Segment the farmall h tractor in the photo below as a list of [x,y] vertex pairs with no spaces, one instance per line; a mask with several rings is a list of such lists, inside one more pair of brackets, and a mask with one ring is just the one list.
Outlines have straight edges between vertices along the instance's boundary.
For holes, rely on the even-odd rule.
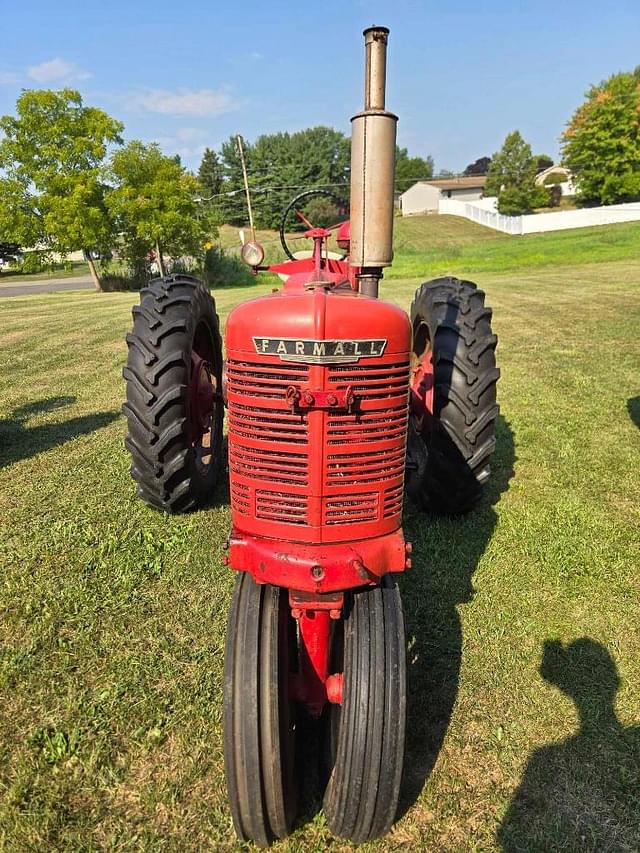
[[228,411],[228,458],[232,519],[227,562],[237,575],[228,624],[224,682],[224,750],[229,801],[238,837],[265,845],[288,834],[296,817],[301,717],[318,721],[326,770],[323,808],[334,834],[360,843],[386,833],[395,818],[403,766],[406,692],[405,629],[397,576],[411,565],[411,546],[401,528],[404,488],[427,510],[452,514],[468,511],[479,498],[495,443],[495,341],[483,295],[472,283],[444,277],[419,286],[409,314],[377,297],[383,269],[391,264],[396,117],[385,109],[387,28],[373,27],[365,31],[366,74],[364,110],[352,118],[351,220],[335,227],[344,255],[338,260],[326,250],[333,229],[313,226],[299,209],[313,254],[264,268],[262,247],[248,241],[241,255],[255,270],[268,269],[287,278],[280,290],[237,306],[227,319],[225,361],[214,300],[198,279],[176,274],[149,283],[135,308],[126,369],[128,434],[126,441],[140,497],[153,507],[170,512],[190,511],[207,500],[223,467],[223,411]]

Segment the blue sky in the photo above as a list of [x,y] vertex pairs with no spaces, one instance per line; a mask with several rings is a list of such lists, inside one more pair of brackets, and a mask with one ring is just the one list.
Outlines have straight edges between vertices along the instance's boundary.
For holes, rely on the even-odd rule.
[[197,166],[204,145],[215,146],[236,131],[251,140],[261,133],[326,124],[348,132],[350,116],[362,107],[363,28],[373,23],[390,26],[388,107],[399,115],[398,141],[416,155],[433,154],[437,167],[460,171],[472,160],[495,151],[509,131],[518,128],[536,151],[558,156],[558,136],[588,86],[615,72],[640,65],[640,0],[536,0],[446,0],[344,1],[326,0],[320,3],[246,2],[139,0],[46,0],[2,3],[0,47],[0,113],[12,112],[21,87],[78,87],[87,103],[100,106],[125,123],[125,137],[158,141],[168,153],[179,152],[188,166]]

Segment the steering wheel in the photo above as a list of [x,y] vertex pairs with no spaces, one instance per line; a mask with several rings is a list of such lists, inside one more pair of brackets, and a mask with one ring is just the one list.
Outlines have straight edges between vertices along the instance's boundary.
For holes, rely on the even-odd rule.
[[279,231],[281,244],[285,253],[292,260],[296,259],[286,243],[285,232],[287,219],[292,210],[294,210],[298,218],[310,228],[313,227],[301,211],[297,209],[301,206],[301,202],[305,202],[314,197],[322,197],[327,198],[334,202],[339,209],[346,211],[348,207],[346,201],[330,190],[320,189],[310,189],[300,193],[292,199],[286,208],[281,219]]

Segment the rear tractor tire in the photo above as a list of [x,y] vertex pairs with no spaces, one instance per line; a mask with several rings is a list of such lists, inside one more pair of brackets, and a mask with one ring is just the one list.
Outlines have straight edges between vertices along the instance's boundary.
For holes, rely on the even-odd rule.
[[142,290],[140,305],[133,307],[134,329],[127,335],[128,359],[122,374],[126,381],[126,402],[123,407],[128,423],[128,434],[124,442],[132,457],[131,474],[138,485],[138,494],[150,506],[172,513],[186,512],[202,504],[212,492],[223,464],[222,449],[223,404],[221,395],[222,379],[222,347],[214,300],[201,282],[190,276],[180,274],[154,280]]
[[470,282],[448,277],[426,282],[416,290],[410,314],[413,331],[410,417],[407,460],[407,491],[418,505],[430,511],[451,515],[467,512],[477,503],[490,473],[490,460],[495,448],[495,422],[499,410],[496,404],[496,385],[500,372],[496,366],[495,351],[497,340],[491,329],[491,309],[485,306],[484,293]]

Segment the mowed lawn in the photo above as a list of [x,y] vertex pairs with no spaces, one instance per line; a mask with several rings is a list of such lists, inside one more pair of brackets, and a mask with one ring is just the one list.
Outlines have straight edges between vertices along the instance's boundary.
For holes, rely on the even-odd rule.
[[[474,277],[487,293],[498,335],[500,423],[493,479],[480,508],[463,519],[433,519],[407,507],[405,525],[414,545],[414,567],[401,581],[410,640],[410,705],[402,816],[389,836],[365,849],[629,851],[640,850],[640,257],[575,265],[568,244],[562,265],[525,266],[514,275],[480,270]],[[236,848],[222,775],[222,669],[226,615],[234,579],[221,560],[230,517],[224,484],[207,510],[185,517],[163,517],[140,504],[129,476],[122,417],[124,337],[130,325],[131,294],[64,294],[0,300],[0,847],[9,850],[224,850]],[[306,747],[304,812],[293,838],[275,848],[302,851],[352,848],[330,836],[318,807],[313,747]],[[271,288],[267,281],[248,288],[224,288],[216,294],[222,317],[239,301]],[[382,294],[408,307],[417,279],[385,282]]]

